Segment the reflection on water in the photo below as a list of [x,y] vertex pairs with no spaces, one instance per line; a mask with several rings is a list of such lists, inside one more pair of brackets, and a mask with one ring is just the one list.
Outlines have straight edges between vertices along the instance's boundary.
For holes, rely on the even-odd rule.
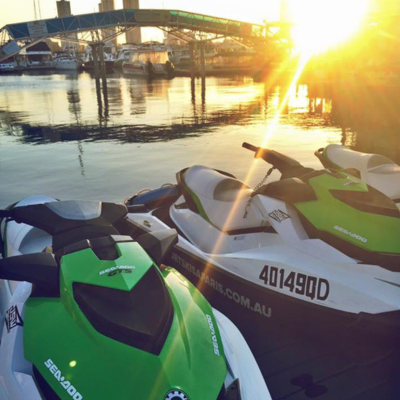
[[[19,137],[20,142],[40,144],[49,142],[82,140],[89,141],[108,140],[126,142],[151,142],[194,137],[223,125],[252,123],[256,116],[265,118],[259,110],[266,112],[266,101],[262,85],[255,86],[250,82],[225,81],[223,86],[217,81],[208,94],[209,102],[207,109],[205,98],[206,88],[202,81],[181,80],[175,84],[165,80],[148,81],[139,79],[131,79],[115,78],[108,81],[107,95],[96,89],[97,117],[94,112],[95,104],[93,98],[89,100],[90,91],[86,91],[88,77],[75,75],[71,76],[66,75],[65,92],[55,89],[51,100],[45,90],[44,97],[39,104],[34,105],[29,100],[29,105],[24,101],[29,96],[28,91],[32,97],[36,94],[30,85],[26,85],[26,92],[19,91],[6,93],[4,107],[0,108],[0,119],[2,123],[2,133]],[[182,98],[190,89],[190,97]],[[60,81],[58,76],[55,80],[57,85]],[[66,101],[68,106],[61,110]]]
[[[243,141],[261,144],[267,136],[267,146],[286,153],[315,167],[319,165],[312,152],[330,142],[342,143],[361,151],[382,153],[400,163],[400,149],[397,137],[400,123],[397,109],[400,101],[398,90],[388,89],[378,91],[364,88],[350,88],[310,86],[271,85],[244,77],[199,79],[177,78],[170,80],[147,80],[125,77],[115,74],[108,77],[106,90],[103,86],[96,87],[94,78],[88,73],[75,74],[37,74],[0,76],[0,177],[5,190],[0,197],[1,206],[33,192],[51,194],[61,197],[85,197],[104,196],[112,200],[119,200],[144,186],[152,187],[170,180],[179,169],[195,163],[201,163],[227,170],[244,180],[253,157],[240,148]],[[265,165],[257,165],[250,184],[256,183],[265,172]]]
[[358,151],[383,154],[400,164],[400,142],[399,138],[400,128],[400,114],[399,110],[400,100],[400,87],[381,87],[351,86],[347,87],[338,86],[334,87],[309,87],[310,97],[330,99],[332,105],[329,115],[330,123],[341,128],[342,132],[342,138],[341,143]]

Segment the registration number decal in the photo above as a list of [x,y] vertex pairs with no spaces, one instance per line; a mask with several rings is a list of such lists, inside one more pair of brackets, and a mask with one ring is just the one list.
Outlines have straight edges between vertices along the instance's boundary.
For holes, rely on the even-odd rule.
[[305,296],[313,300],[315,298],[319,300],[324,301],[328,298],[330,289],[329,282],[325,279],[312,276],[300,273],[292,272],[288,272],[284,269],[271,266],[265,265],[258,278],[266,285],[282,289],[286,288],[297,294]]

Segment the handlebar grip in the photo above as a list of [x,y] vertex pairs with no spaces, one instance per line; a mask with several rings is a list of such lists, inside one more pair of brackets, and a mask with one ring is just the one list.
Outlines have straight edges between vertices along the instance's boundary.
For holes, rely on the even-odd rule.
[[13,215],[11,210],[0,210],[0,219],[5,218],[12,217],[12,215]]
[[273,150],[268,149],[260,147],[257,147],[246,142],[244,142],[241,146],[252,151],[255,153],[254,157],[263,159],[263,160],[272,165],[272,167],[276,169],[281,172],[282,176],[285,174],[286,177],[290,176],[294,177],[301,173],[303,174],[313,169],[303,167],[298,161],[292,158]]
[[254,158],[261,158],[265,160],[267,162],[273,165],[273,163],[270,159],[270,154],[272,151],[265,149],[261,147],[258,147],[246,142],[243,142],[242,147],[243,147],[252,151],[255,153]]
[[256,153],[259,149],[259,147],[257,147],[246,142],[243,142],[242,147],[243,147]]

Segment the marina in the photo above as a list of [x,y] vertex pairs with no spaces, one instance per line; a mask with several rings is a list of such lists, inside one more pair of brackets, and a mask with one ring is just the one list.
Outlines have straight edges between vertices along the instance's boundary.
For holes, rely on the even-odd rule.
[[[153,65],[159,63],[168,65],[169,72],[160,74],[155,72],[155,76],[167,76],[171,78],[177,76],[190,76],[193,72],[195,76],[201,76],[201,64],[200,49],[196,50],[193,61],[190,56],[190,49],[188,45],[170,46],[155,42],[141,44],[134,47],[123,47],[112,52],[112,48],[103,52],[106,73],[111,73],[115,70],[123,69],[123,63],[125,63],[125,73],[131,75],[148,76],[148,73],[138,73],[137,69],[145,72],[145,63],[150,59]],[[63,70],[94,71],[93,51],[91,47],[87,46],[84,51],[78,53],[75,47],[65,50],[58,49],[53,54],[45,42],[40,42],[19,55],[3,60],[0,64],[0,73],[21,72],[40,69],[45,70]],[[207,47],[204,54],[204,70],[206,76],[222,76],[237,75],[254,76],[257,72],[257,65],[259,61],[256,52],[244,49],[238,45],[226,48],[233,45],[225,42],[218,45]],[[131,68],[134,63],[138,64],[138,68]],[[128,63],[132,65],[127,67]]]
[[[0,363],[0,400],[29,400],[17,385],[37,390],[42,399],[110,398],[114,382],[118,382],[118,400],[133,391],[125,376],[135,376],[139,399],[194,400],[394,400],[400,398],[400,307],[398,262],[400,149],[400,83],[392,41],[385,42],[385,50],[375,35],[379,29],[392,31],[396,22],[372,11],[349,42],[323,52],[297,52],[295,30],[303,21],[284,20],[285,5],[302,14],[290,0],[280,2],[281,19],[246,22],[223,10],[218,16],[183,10],[140,8],[136,1],[124,1],[121,10],[102,0],[98,11],[72,14],[67,1],[57,2],[58,16],[40,17],[39,0],[35,0],[35,20],[24,22],[12,21],[0,29],[0,228],[0,316],[5,322],[0,330],[2,357],[22,345],[27,353],[15,352],[27,370],[17,383],[7,378],[15,363]],[[104,393],[99,394],[97,386],[85,380],[94,358],[103,376],[120,358],[127,375],[114,372],[102,382]],[[58,324],[66,324],[61,336],[69,351],[59,350],[58,340],[41,340],[49,334],[58,337]],[[318,25],[303,45],[317,45],[324,28]],[[38,329],[39,309],[55,315],[43,322],[47,333]],[[52,378],[72,376],[64,388]],[[146,34],[146,29],[161,31],[162,40]],[[197,378],[207,369],[207,385]],[[148,255],[153,276],[146,275]],[[81,272],[90,264],[95,273]],[[138,364],[144,366],[141,375],[136,372]]]

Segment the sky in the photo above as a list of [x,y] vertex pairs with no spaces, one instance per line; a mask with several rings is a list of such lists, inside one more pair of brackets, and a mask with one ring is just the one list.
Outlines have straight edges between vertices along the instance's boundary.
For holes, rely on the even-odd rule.
[[[271,20],[277,20],[279,13],[279,0],[199,0],[195,1],[175,0],[140,0],[140,8],[155,9],[174,9],[193,12],[258,23],[262,23],[264,19]],[[34,20],[34,0],[0,0],[1,11],[0,16],[0,28],[7,24],[30,21]],[[72,14],[78,15],[88,13],[97,12],[99,0],[70,0]],[[41,19],[52,18],[57,16],[56,0],[35,0],[36,4],[40,3],[40,9]],[[115,9],[122,9],[122,0],[115,0]],[[39,18],[39,7],[37,7],[37,13]]]

